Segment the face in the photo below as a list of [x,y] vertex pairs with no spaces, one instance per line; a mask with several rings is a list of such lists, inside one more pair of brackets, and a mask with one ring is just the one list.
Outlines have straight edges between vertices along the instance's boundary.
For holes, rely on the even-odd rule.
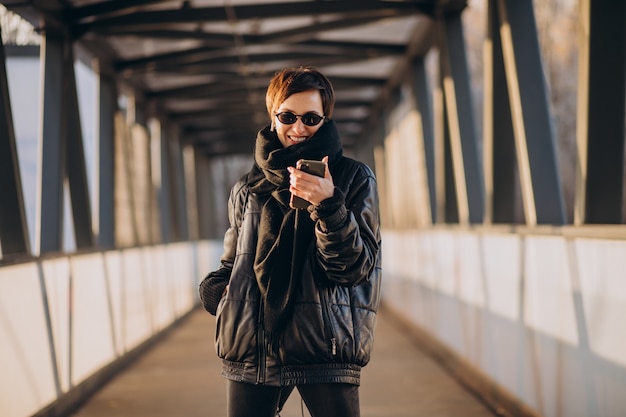
[[[321,95],[318,90],[310,90],[294,94],[289,97],[275,110],[275,114],[283,112],[291,112],[297,115],[303,115],[311,112],[324,117]],[[276,132],[281,143],[284,147],[288,147],[306,140],[313,136],[323,124],[323,120],[315,126],[308,126],[303,123],[299,116],[294,124],[282,124],[275,115],[273,119]]]

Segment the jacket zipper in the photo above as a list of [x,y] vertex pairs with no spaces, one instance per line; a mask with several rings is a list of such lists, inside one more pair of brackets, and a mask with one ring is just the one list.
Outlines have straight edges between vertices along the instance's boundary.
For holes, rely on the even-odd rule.
[[337,355],[337,341],[332,324],[331,319],[331,315],[330,306],[327,295],[325,289],[320,290],[320,295],[323,306],[322,307],[323,318],[326,325],[327,330],[330,336],[331,354],[333,357]]
[[259,310],[259,315],[260,319],[258,323],[259,332],[258,333],[258,339],[257,343],[259,363],[258,362],[257,384],[264,384],[266,375],[266,346],[264,325],[263,310],[263,303],[261,300]]

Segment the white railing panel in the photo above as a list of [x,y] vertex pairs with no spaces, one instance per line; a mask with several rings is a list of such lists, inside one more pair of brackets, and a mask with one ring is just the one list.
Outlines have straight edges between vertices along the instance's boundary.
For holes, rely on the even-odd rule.
[[152,318],[151,309],[149,303],[149,283],[151,278],[147,276],[146,271],[144,255],[144,249],[136,248],[124,250],[121,257],[122,263],[122,291],[120,295],[122,303],[122,340],[125,351],[129,350],[136,346],[149,337],[152,333]]
[[0,415],[18,417],[31,415],[41,408],[55,399],[57,395],[54,369],[45,310],[42,303],[43,297],[38,266],[35,262],[21,265],[0,268]]
[[152,309],[154,313],[154,321],[155,329],[160,330],[169,324],[175,316],[174,302],[172,293],[171,280],[171,266],[169,260],[168,247],[163,246],[159,246],[150,249],[146,256],[149,260],[146,264],[147,276],[154,287],[152,294],[153,298],[151,299]]
[[0,394],[0,416],[27,417],[36,413],[119,357],[147,340],[195,307],[198,297],[198,283],[208,272],[217,268],[222,250],[221,241],[186,242],[150,247],[122,249],[96,253],[63,256],[0,268]]
[[573,289],[566,244],[565,239],[560,236],[527,236],[524,240],[525,260],[523,274],[525,279],[524,286],[524,321],[528,326],[545,333],[555,338],[574,345],[578,345],[578,335],[574,308]]
[[[428,230],[383,231],[383,301],[401,312],[474,367],[479,369],[497,384],[542,415],[553,417],[621,416],[626,408],[626,329],[623,323],[626,316],[626,239],[611,236],[596,239],[588,229],[580,229],[580,236],[571,228],[503,230],[433,228]],[[485,303],[477,302],[482,287]],[[420,270],[411,272],[412,267]]]
[[71,328],[72,347],[71,352],[71,379],[74,386],[116,358],[114,339],[113,319],[110,302],[110,297],[102,253],[77,256],[70,257],[72,283]]
[[590,239],[581,239],[576,241],[573,256],[575,257],[578,276],[580,281],[580,290],[583,295],[584,316],[586,320],[585,327],[588,334],[590,346],[593,351],[602,357],[626,367],[626,242],[617,240],[602,241]]
[[124,342],[124,320],[123,311],[124,309],[123,302],[125,298],[123,295],[124,288],[123,283],[124,272],[122,260],[123,252],[118,250],[112,250],[103,253],[103,261],[102,266],[104,269],[104,273],[107,284],[107,295],[111,297],[107,301],[110,305],[111,317],[113,329],[112,333],[113,345],[115,350],[116,356],[122,355],[126,350]]
[[498,236],[489,235],[482,237],[481,244],[483,249],[484,275],[486,286],[487,307],[492,312],[514,321],[520,318],[521,282],[521,238],[516,235],[502,235]]
[[431,279],[435,281],[437,290],[452,297],[456,296],[458,269],[458,260],[456,257],[454,235],[443,233],[432,233],[430,236],[432,240],[432,245],[434,257],[433,262],[434,264],[431,272],[434,274]]
[[193,272],[191,266],[192,258],[191,253],[186,246],[177,244],[171,246],[168,252],[168,262],[169,260],[168,270],[170,286],[172,293],[174,305],[174,313],[179,316],[189,309],[193,302],[191,286],[194,284]]
[[484,263],[482,259],[486,258],[482,248],[481,236],[475,234],[463,233],[459,233],[455,241],[453,246],[455,254],[455,277],[456,295],[462,300],[478,307],[485,307]]
[[71,362],[70,358],[71,346],[71,325],[70,325],[72,306],[71,281],[70,263],[66,257],[41,261],[41,270],[46,291],[46,301],[48,306],[56,356],[60,387],[63,392],[68,390],[72,382],[71,375]]

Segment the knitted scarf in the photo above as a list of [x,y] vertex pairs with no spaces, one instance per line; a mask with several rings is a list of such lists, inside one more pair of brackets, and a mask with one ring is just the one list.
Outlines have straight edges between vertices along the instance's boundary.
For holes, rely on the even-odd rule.
[[286,168],[295,165],[299,159],[313,159],[320,160],[328,154],[330,168],[342,156],[342,150],[337,129],[333,121],[329,121],[320,128],[314,136],[302,142],[286,148],[282,146],[275,132],[267,127],[259,132],[256,139],[254,155],[255,163],[248,177],[248,183],[251,193],[269,195],[262,209],[259,228],[254,267],[257,283],[263,299],[264,307],[264,327],[271,341],[276,342],[276,336],[283,328],[291,312],[292,302],[302,270],[304,260],[314,238],[313,224],[308,215],[297,215],[298,210],[289,208],[289,174]]

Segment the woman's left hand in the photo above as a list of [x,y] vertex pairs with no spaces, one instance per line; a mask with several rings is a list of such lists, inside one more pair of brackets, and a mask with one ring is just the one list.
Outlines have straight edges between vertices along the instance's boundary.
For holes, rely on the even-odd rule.
[[318,205],[324,200],[333,196],[334,192],[334,183],[328,167],[328,156],[325,156],[322,160],[326,166],[325,171],[325,175],[323,178],[297,169],[293,167],[287,167],[290,174],[290,191],[291,193],[308,201],[314,205]]

